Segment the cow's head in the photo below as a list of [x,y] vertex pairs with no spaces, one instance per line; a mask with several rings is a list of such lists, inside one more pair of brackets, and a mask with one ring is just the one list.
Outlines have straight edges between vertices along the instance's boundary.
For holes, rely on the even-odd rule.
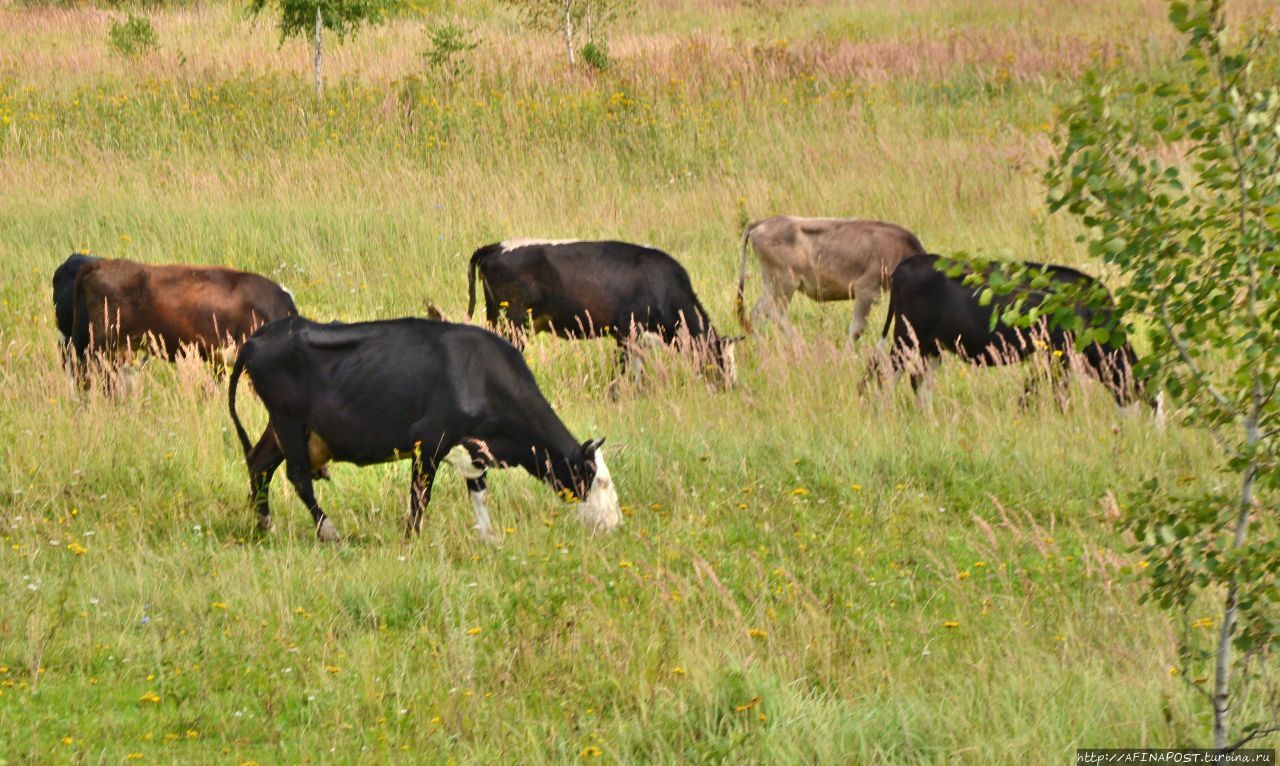
[[586,441],[578,449],[562,466],[556,469],[554,479],[557,489],[568,497],[579,502],[579,520],[586,526],[594,531],[612,531],[622,524],[622,513],[615,487],[600,447],[604,442],[603,438]]
[[709,338],[707,349],[708,354],[707,367],[708,378],[716,385],[722,388],[731,388],[737,383],[737,369],[735,353],[735,345],[746,336],[724,337],[712,334]]

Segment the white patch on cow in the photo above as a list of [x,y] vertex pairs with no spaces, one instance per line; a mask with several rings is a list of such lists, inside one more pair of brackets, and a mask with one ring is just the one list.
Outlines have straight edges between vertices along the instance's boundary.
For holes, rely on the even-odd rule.
[[292,291],[283,285],[279,285],[280,289],[291,299],[289,300],[296,302],[295,296]]
[[508,252],[522,247],[538,245],[562,245],[575,243],[581,241],[576,239],[544,239],[522,238],[513,238],[500,242],[503,252]]
[[612,531],[622,524],[622,514],[616,490],[604,458],[602,450],[597,449],[594,456],[596,474],[590,487],[585,501],[580,504],[579,518],[582,523],[592,530]]
[[472,460],[471,453],[464,447],[460,445],[455,447],[445,456],[444,461],[451,465],[463,478],[471,480],[480,478],[485,472],[485,468],[475,466]]

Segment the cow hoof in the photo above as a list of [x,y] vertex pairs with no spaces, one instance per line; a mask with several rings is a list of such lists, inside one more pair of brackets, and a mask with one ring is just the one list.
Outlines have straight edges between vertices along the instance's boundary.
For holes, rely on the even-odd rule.
[[485,542],[491,544],[496,544],[502,541],[504,535],[491,528],[486,529],[477,529],[478,537]]
[[257,528],[260,533],[271,534],[274,530],[274,524],[270,517],[259,517],[257,524]]
[[317,526],[317,533],[318,537],[321,542],[332,543],[337,542],[341,539],[330,521],[326,518]]

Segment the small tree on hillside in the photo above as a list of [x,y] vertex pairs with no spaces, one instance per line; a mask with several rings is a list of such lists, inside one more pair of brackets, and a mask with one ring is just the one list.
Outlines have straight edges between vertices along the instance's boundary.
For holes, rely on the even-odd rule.
[[631,12],[636,0],[503,0],[507,4],[518,9],[530,25],[539,28],[558,31],[563,37],[568,61],[571,66],[576,63],[575,37],[579,39],[585,38],[586,45],[597,46],[596,37],[610,24]]
[[[1164,382],[1190,424],[1210,429],[1223,449],[1228,485],[1200,492],[1173,489],[1151,482],[1126,519],[1149,563],[1150,599],[1180,615],[1186,624],[1180,647],[1182,675],[1212,708],[1214,748],[1234,747],[1278,728],[1277,721],[1233,722],[1231,707],[1274,654],[1280,634],[1280,517],[1275,506],[1280,479],[1280,141],[1280,93],[1275,30],[1260,31],[1239,44],[1228,31],[1221,0],[1170,3],[1169,19],[1188,38],[1182,65],[1155,82],[1121,85],[1088,75],[1082,96],[1064,114],[1058,154],[1047,173],[1051,209],[1066,209],[1083,221],[1090,253],[1119,271],[1118,303],[1128,317],[1143,316],[1152,350],[1144,362],[1145,374]],[[1207,602],[1218,603],[1217,614],[1191,621],[1191,613]]]
[[362,25],[380,23],[398,6],[400,0],[250,0],[250,13],[256,16],[268,8],[279,15],[278,24],[282,41],[289,37],[301,37],[314,32],[314,63],[315,85],[318,96],[322,91],[322,31],[327,29],[336,34],[340,40],[353,33]]

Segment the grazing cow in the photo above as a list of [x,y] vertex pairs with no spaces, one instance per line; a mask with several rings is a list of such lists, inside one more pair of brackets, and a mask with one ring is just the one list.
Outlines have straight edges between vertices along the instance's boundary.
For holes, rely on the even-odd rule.
[[[313,472],[332,459],[364,465],[411,458],[412,479],[406,537],[418,532],[440,462],[448,462],[466,479],[480,536],[491,539],[484,476],[489,467],[521,466],[567,498],[583,498],[579,519],[592,529],[613,530],[623,521],[617,495],[600,447],[604,439],[578,443],[550,407],[519,352],[501,338],[481,328],[422,319],[405,319],[348,324],[318,324],[297,316],[266,324],[244,343],[235,362],[229,384],[229,409],[248,464],[252,497],[262,530],[271,529],[268,501],[269,482],[280,463],[311,514],[321,541],[335,541],[338,535],[317,502],[312,489]],[[257,444],[252,446],[235,410],[237,384],[242,371],[248,374],[269,414],[269,424]]]
[[470,259],[468,318],[474,313],[476,272],[480,274],[489,326],[498,328],[505,316],[516,332],[515,343],[521,344],[523,331],[552,332],[564,338],[611,337],[617,342],[624,374],[637,351],[636,344],[643,337],[657,336],[664,344],[673,344],[687,333],[700,357],[707,360],[713,381],[728,387],[737,379],[733,345],[738,339],[718,335],[693,290],[688,273],[674,258],[659,249],[615,241],[548,241],[510,240],[478,248]]
[[[1066,353],[1075,348],[1071,336],[1061,328],[1049,326],[1046,320],[1033,329],[1012,328],[999,320],[992,329],[992,312],[1022,298],[1024,311],[1041,305],[1049,292],[1027,288],[1006,296],[995,296],[984,306],[978,297],[983,288],[964,285],[963,276],[951,277],[938,268],[939,256],[930,254],[904,259],[893,272],[888,313],[882,334],[885,338],[893,328],[892,365],[896,373],[902,373],[917,352],[926,363],[912,370],[912,385],[918,392],[930,367],[939,361],[942,349],[951,351],[977,365],[997,365],[1024,359],[1037,350],[1051,350],[1059,370],[1066,371]],[[1086,347],[1081,355],[1092,373],[1107,386],[1121,406],[1130,403],[1142,390],[1131,374],[1137,356],[1123,337],[1115,337],[1105,345],[1095,342]],[[1095,279],[1072,268],[1026,263],[1031,269],[1045,269],[1051,281],[1081,290],[1102,289]],[[1114,317],[1111,307],[1096,308],[1081,304],[1075,310],[1085,327],[1105,325]]]
[[259,326],[276,318],[298,314],[291,293],[266,277],[226,268],[183,265],[148,265],[120,259],[96,260],[82,267],[75,281],[72,340],[78,357],[82,362],[90,351],[126,355],[152,341],[169,359],[174,359],[183,345],[193,346],[201,356],[211,358],[216,350],[243,340]]
[[70,361],[70,354],[74,315],[74,289],[78,275],[84,267],[101,259],[87,254],[73,253],[55,270],[52,281],[56,323],[60,336],[60,346],[64,364]]
[[[926,252],[915,235],[900,226],[878,221],[830,218],[808,218],[780,215],[748,224],[743,232],[736,306],[739,321],[749,333],[773,319],[792,337],[796,332],[786,318],[786,310],[797,288],[814,301],[854,300],[854,311],[847,333],[852,342],[865,330],[869,313],[881,290],[888,289],[890,275],[901,259]],[[748,241],[752,244],[761,268],[762,294],[747,319],[744,302]]]

